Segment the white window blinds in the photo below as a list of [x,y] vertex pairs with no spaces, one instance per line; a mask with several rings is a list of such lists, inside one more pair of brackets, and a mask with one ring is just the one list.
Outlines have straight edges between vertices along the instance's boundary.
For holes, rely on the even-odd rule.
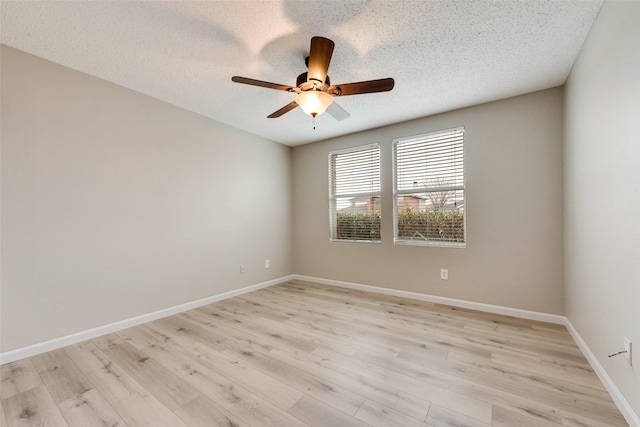
[[460,127],[397,140],[393,143],[394,165],[394,239],[395,243],[452,246],[465,246],[465,189],[464,166],[464,128]]
[[329,187],[330,209],[330,235],[332,240],[347,241],[361,241],[380,242],[380,147],[378,143],[329,153]]

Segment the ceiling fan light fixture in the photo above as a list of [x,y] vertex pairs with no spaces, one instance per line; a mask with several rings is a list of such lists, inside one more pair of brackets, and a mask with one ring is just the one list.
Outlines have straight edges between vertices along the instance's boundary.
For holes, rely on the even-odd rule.
[[295,101],[303,110],[307,114],[314,117],[325,112],[328,107],[333,101],[333,97],[325,92],[314,90],[302,92],[295,97]]
[[349,113],[333,101],[333,97],[341,96],[365,94],[390,91],[394,86],[394,80],[390,78],[356,82],[332,86],[327,73],[334,47],[334,42],[324,37],[312,37],[309,55],[305,61],[308,71],[299,75],[296,80],[296,86],[290,86],[238,76],[233,76],[232,81],[238,83],[284,91],[297,94],[296,98],[288,104],[271,114],[266,118],[277,118],[299,106],[303,109],[304,112],[314,118],[328,110],[329,114],[337,120],[343,120],[349,117]]

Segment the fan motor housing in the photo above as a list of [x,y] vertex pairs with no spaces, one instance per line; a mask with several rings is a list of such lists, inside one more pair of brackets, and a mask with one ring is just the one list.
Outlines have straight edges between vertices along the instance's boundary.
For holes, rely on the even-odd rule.
[[307,72],[300,74],[297,78],[296,82],[296,86],[303,91],[315,89],[321,91],[325,91],[329,88],[330,84],[330,79],[328,75],[326,76],[325,81],[323,85],[316,85],[312,82],[308,82],[308,73]]

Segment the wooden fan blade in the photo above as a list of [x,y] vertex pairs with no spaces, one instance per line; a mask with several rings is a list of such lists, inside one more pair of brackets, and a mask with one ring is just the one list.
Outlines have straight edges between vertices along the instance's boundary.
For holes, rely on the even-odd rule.
[[267,82],[259,80],[253,79],[237,76],[233,76],[232,79],[233,82],[256,86],[285,91],[289,91],[294,88],[290,86]]
[[292,101],[292,102],[288,104],[280,109],[269,115],[268,118],[277,118],[297,107],[299,105],[294,101]]
[[335,101],[330,104],[326,110],[326,112],[334,118],[339,121],[341,121],[349,117],[350,117],[350,115],[344,108],[339,105],[338,105]]
[[308,80],[306,81],[315,80],[324,84],[327,74],[334,46],[334,42],[324,37],[315,36],[311,40],[308,68]]
[[393,89],[395,83],[393,78],[382,79],[335,85],[329,87],[327,91],[333,95],[338,96],[344,96],[361,94],[381,92],[389,91]]

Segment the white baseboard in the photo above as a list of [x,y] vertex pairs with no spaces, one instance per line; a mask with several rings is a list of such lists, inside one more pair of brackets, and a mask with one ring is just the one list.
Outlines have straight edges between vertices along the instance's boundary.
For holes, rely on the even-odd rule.
[[565,325],[580,349],[612,398],[614,402],[631,427],[640,427],[640,417],[636,413],[609,376],[603,367],[567,317]]
[[197,300],[116,322],[72,334],[3,353],[0,353],[0,364],[5,364],[22,359],[77,343],[148,322],[233,297],[281,283],[293,279],[293,274],[254,285]]
[[431,295],[374,286],[313,277],[305,276],[294,274],[294,279],[341,287],[346,288],[370,292],[407,298],[447,305],[457,307],[510,316],[532,320],[564,325],[566,319],[564,316],[532,311],[487,304]]

